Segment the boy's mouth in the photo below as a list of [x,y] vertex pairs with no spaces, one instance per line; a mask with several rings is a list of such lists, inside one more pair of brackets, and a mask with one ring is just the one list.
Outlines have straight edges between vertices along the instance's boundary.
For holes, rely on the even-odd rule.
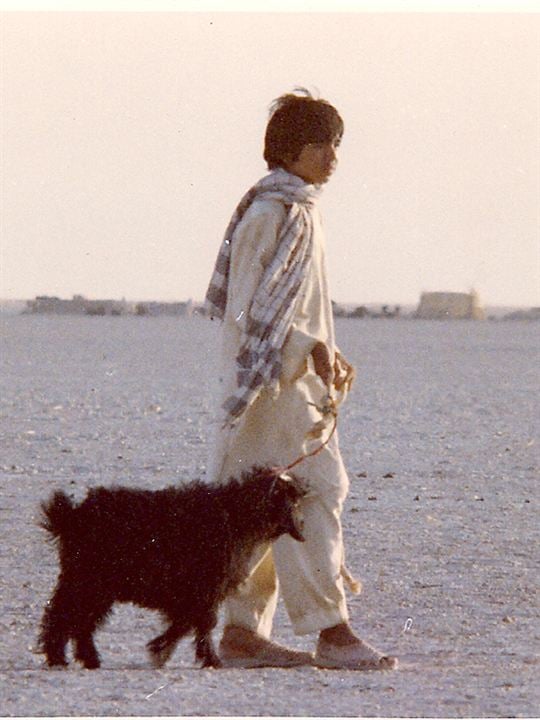
[[336,166],[334,165],[330,165],[325,168],[323,173],[325,178],[325,179],[329,179],[330,177],[334,172],[336,168]]

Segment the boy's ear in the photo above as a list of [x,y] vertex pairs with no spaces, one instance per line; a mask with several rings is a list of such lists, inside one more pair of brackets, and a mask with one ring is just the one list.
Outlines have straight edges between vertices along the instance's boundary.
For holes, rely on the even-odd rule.
[[293,157],[292,153],[288,153],[282,156],[282,165],[285,170],[289,170],[288,169],[292,163],[294,163],[297,158]]

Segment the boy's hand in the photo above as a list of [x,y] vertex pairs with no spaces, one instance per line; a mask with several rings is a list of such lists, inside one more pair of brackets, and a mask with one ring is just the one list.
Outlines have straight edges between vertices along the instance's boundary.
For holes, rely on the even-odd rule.
[[337,350],[335,354],[334,371],[334,386],[338,392],[345,387],[349,391],[351,387],[356,374],[355,368],[350,364],[347,361]]
[[334,369],[331,362],[330,352],[327,346],[321,342],[317,342],[311,353],[313,360],[315,371],[325,385],[329,388],[331,387],[334,380]]

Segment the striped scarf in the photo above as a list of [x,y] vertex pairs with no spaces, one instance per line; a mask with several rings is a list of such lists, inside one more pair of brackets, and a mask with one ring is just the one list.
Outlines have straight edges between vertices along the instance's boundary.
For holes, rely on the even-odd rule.
[[223,407],[227,414],[227,423],[234,424],[257,397],[263,387],[277,389],[282,364],[281,359],[282,349],[291,326],[299,295],[312,256],[313,228],[310,209],[319,193],[319,188],[279,168],[263,178],[244,195],[236,209],[227,228],[217,259],[206,297],[205,310],[210,317],[224,318],[227,301],[232,242],[235,231],[248,208],[255,199],[277,199],[285,205],[286,215],[278,234],[278,243],[275,256],[265,269],[260,283],[248,308],[245,329],[242,333],[239,351],[236,358],[237,374],[237,386],[234,394],[225,400]]

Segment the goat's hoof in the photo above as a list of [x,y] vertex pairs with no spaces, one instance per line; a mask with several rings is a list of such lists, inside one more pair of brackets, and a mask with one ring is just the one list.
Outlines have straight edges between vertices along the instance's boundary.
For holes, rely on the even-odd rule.
[[152,666],[156,669],[159,669],[163,667],[171,656],[174,650],[174,646],[172,647],[161,641],[151,641],[146,645]]
[[164,656],[159,653],[150,652],[149,654],[151,663],[154,669],[158,669],[162,668],[165,664],[169,656]]

